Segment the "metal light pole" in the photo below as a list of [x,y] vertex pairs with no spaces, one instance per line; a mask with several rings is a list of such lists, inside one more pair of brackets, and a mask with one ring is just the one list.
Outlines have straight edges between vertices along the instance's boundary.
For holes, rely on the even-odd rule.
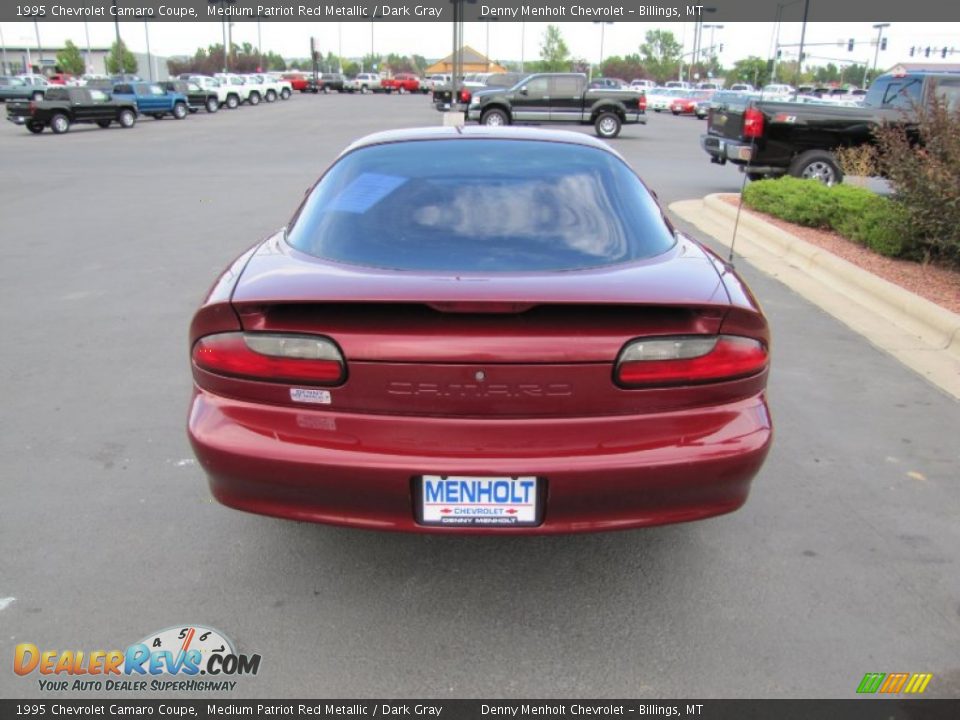
[[521,49],[520,72],[523,73],[524,71],[524,53],[525,31],[525,22],[521,22]]
[[595,21],[594,24],[599,24],[601,29],[600,36],[600,55],[598,65],[598,71],[602,76],[602,71],[601,67],[603,62],[604,54],[604,41],[605,25],[609,24],[613,25],[613,22],[603,22]]
[[703,26],[706,29],[710,29],[710,45],[708,49],[714,57],[716,55],[715,48],[715,38],[714,34],[715,30],[720,30],[724,29],[724,25],[720,24],[707,24]]
[[[118,15],[115,14],[115,18],[114,22],[115,26],[115,32],[116,42],[119,47],[121,40],[119,25]],[[118,2],[116,0],[112,0],[112,4],[115,11],[116,12]]]
[[84,21],[86,44],[85,69],[87,73],[90,73],[92,68],[90,59],[91,51],[91,47],[89,35],[89,29],[88,22]]
[[2,29],[2,25],[0,25],[0,49],[2,49],[2,60],[3,74],[7,74],[10,72],[9,65],[7,59],[7,53],[5,41],[3,37]]
[[261,27],[261,23],[258,19],[257,24],[257,44],[258,66],[258,72],[264,72],[265,70],[263,66],[262,49]]
[[[891,23],[881,23],[873,25],[873,28],[878,30],[878,36],[873,68],[874,75],[876,75],[878,60],[882,37],[883,29],[889,27]],[[864,88],[866,86],[866,74],[865,76]]]
[[342,74],[343,70],[342,63],[342,22],[338,22],[338,73]]
[[486,66],[485,70],[488,72],[490,71],[490,55],[489,51],[490,25],[489,20],[486,24],[486,46],[485,50]]
[[149,26],[147,21],[144,20],[146,45],[146,50],[148,69],[149,81],[153,82],[154,80],[153,64],[152,63],[149,39]]
[[777,3],[776,26],[773,60],[773,64],[771,76],[771,82],[775,83],[779,48],[779,41],[783,10],[788,7],[797,4],[801,0],[791,0],[790,2],[782,3]]
[[799,51],[797,69],[795,75],[794,87],[799,86],[804,56],[804,52],[805,34],[807,25],[810,0],[805,0],[804,5],[804,12]]
[[41,74],[43,69],[43,62],[44,58],[40,38],[38,21],[34,21],[36,38],[39,59],[40,68]]
[[226,22],[225,18],[222,22],[222,35],[223,57],[223,73],[228,73],[227,41],[227,37]]

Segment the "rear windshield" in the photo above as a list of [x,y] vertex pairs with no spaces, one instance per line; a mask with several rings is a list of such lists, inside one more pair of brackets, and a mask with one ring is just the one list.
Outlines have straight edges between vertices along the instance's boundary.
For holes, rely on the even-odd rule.
[[661,254],[675,243],[655,201],[629,167],[615,156],[600,149],[555,142],[456,139],[417,141],[368,146],[344,156],[330,169],[305,202],[286,236],[294,248],[318,257],[349,264],[403,270],[474,272],[563,271],[625,263]]

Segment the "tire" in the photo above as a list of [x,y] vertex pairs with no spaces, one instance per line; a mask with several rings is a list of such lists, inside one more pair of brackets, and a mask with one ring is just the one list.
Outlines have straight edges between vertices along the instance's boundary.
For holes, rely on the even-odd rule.
[[748,179],[752,182],[756,182],[765,179],[766,175],[764,173],[750,172],[746,173]]
[[136,115],[132,110],[126,109],[120,112],[117,119],[122,128],[132,128],[136,123]]
[[42,101],[44,98],[44,93],[40,92],[34,92],[32,95],[31,100],[36,101]]
[[188,113],[187,107],[182,103],[175,103],[172,113],[174,118],[178,120],[181,120],[187,117]]
[[248,102],[251,106],[255,106],[259,104],[261,100],[260,94],[254,91],[249,97]]
[[281,99],[285,101],[289,99],[291,96],[291,90],[287,88],[283,88],[281,91],[280,95]]
[[407,90],[406,92],[406,88],[401,86],[398,91],[400,95],[406,94]]
[[96,121],[96,123],[99,127],[104,129],[108,128],[111,124],[112,120],[100,120]]
[[828,186],[841,183],[843,178],[843,174],[837,163],[834,155],[830,151],[816,150],[811,150],[798,155],[791,163],[787,174],[794,177],[806,179],[816,179]]
[[506,112],[500,109],[494,108],[486,111],[481,115],[480,122],[481,125],[496,127],[509,125],[510,123],[509,117]]
[[165,117],[163,113],[152,113],[152,116],[157,120],[161,120]]
[[214,113],[218,112],[219,108],[219,102],[217,98],[211,96],[206,102],[205,106],[208,113]]
[[31,120],[26,122],[25,126],[30,132],[34,134],[38,134],[42,133],[44,129],[44,125],[38,121]]
[[227,98],[226,104],[229,109],[235,109],[239,106],[240,102],[239,97],[234,94],[230,94]]
[[596,135],[601,138],[606,139],[616,138],[619,134],[621,129],[621,120],[614,112],[603,112],[599,114],[594,123]]
[[272,103],[277,100],[277,96],[276,92],[272,90],[267,90],[265,97],[267,103]]
[[369,91],[368,87],[365,85],[363,85],[360,90],[361,94],[367,94]]
[[50,124],[51,130],[56,134],[64,134],[69,130],[70,124],[69,118],[64,113],[56,113],[51,117]]
[[323,94],[328,94],[330,93],[330,89],[329,86],[324,85],[323,90],[322,89]]

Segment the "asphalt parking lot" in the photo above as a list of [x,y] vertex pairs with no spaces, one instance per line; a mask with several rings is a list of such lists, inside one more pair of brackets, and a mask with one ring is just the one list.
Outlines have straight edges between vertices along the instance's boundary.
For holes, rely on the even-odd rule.
[[[185,417],[190,390],[186,325],[197,302],[226,262],[287,219],[321,170],[354,138],[380,129],[440,123],[424,96],[329,95],[173,120],[142,120],[133,130],[76,126],[66,136],[33,135],[6,122],[0,127],[2,260],[0,264],[3,400],[0,410],[0,697],[39,697],[36,677],[17,678],[9,667],[15,644],[27,641],[49,649],[121,649],[162,627],[199,623],[222,630],[242,652],[262,655],[260,674],[240,681],[235,697],[852,697],[865,672],[930,672],[929,696],[960,697],[960,405],[777,282],[741,267],[767,311],[775,337],[770,396],[777,441],[745,507],[734,514],[694,524],[601,535],[529,538],[411,536],[331,528],[242,514],[214,503],[186,440]],[[702,121],[655,114],[646,127],[628,126],[614,144],[665,203],[741,188],[736,169],[710,165],[696,143]]]

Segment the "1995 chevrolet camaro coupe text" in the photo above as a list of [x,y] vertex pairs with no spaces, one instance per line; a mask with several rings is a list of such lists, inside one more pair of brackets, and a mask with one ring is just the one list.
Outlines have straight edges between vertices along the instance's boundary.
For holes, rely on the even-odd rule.
[[347,148],[307,195],[288,226],[243,254],[218,278],[192,321],[190,336],[194,390],[187,426],[191,441],[218,501],[234,508],[286,518],[369,528],[430,532],[554,533],[619,529],[694,520],[732,511],[742,505],[771,445],[772,429],[765,397],[770,332],[756,300],[730,266],[670,225],[652,195],[625,161],[606,144],[581,134],[530,129],[470,127],[397,131],[368,136]]

